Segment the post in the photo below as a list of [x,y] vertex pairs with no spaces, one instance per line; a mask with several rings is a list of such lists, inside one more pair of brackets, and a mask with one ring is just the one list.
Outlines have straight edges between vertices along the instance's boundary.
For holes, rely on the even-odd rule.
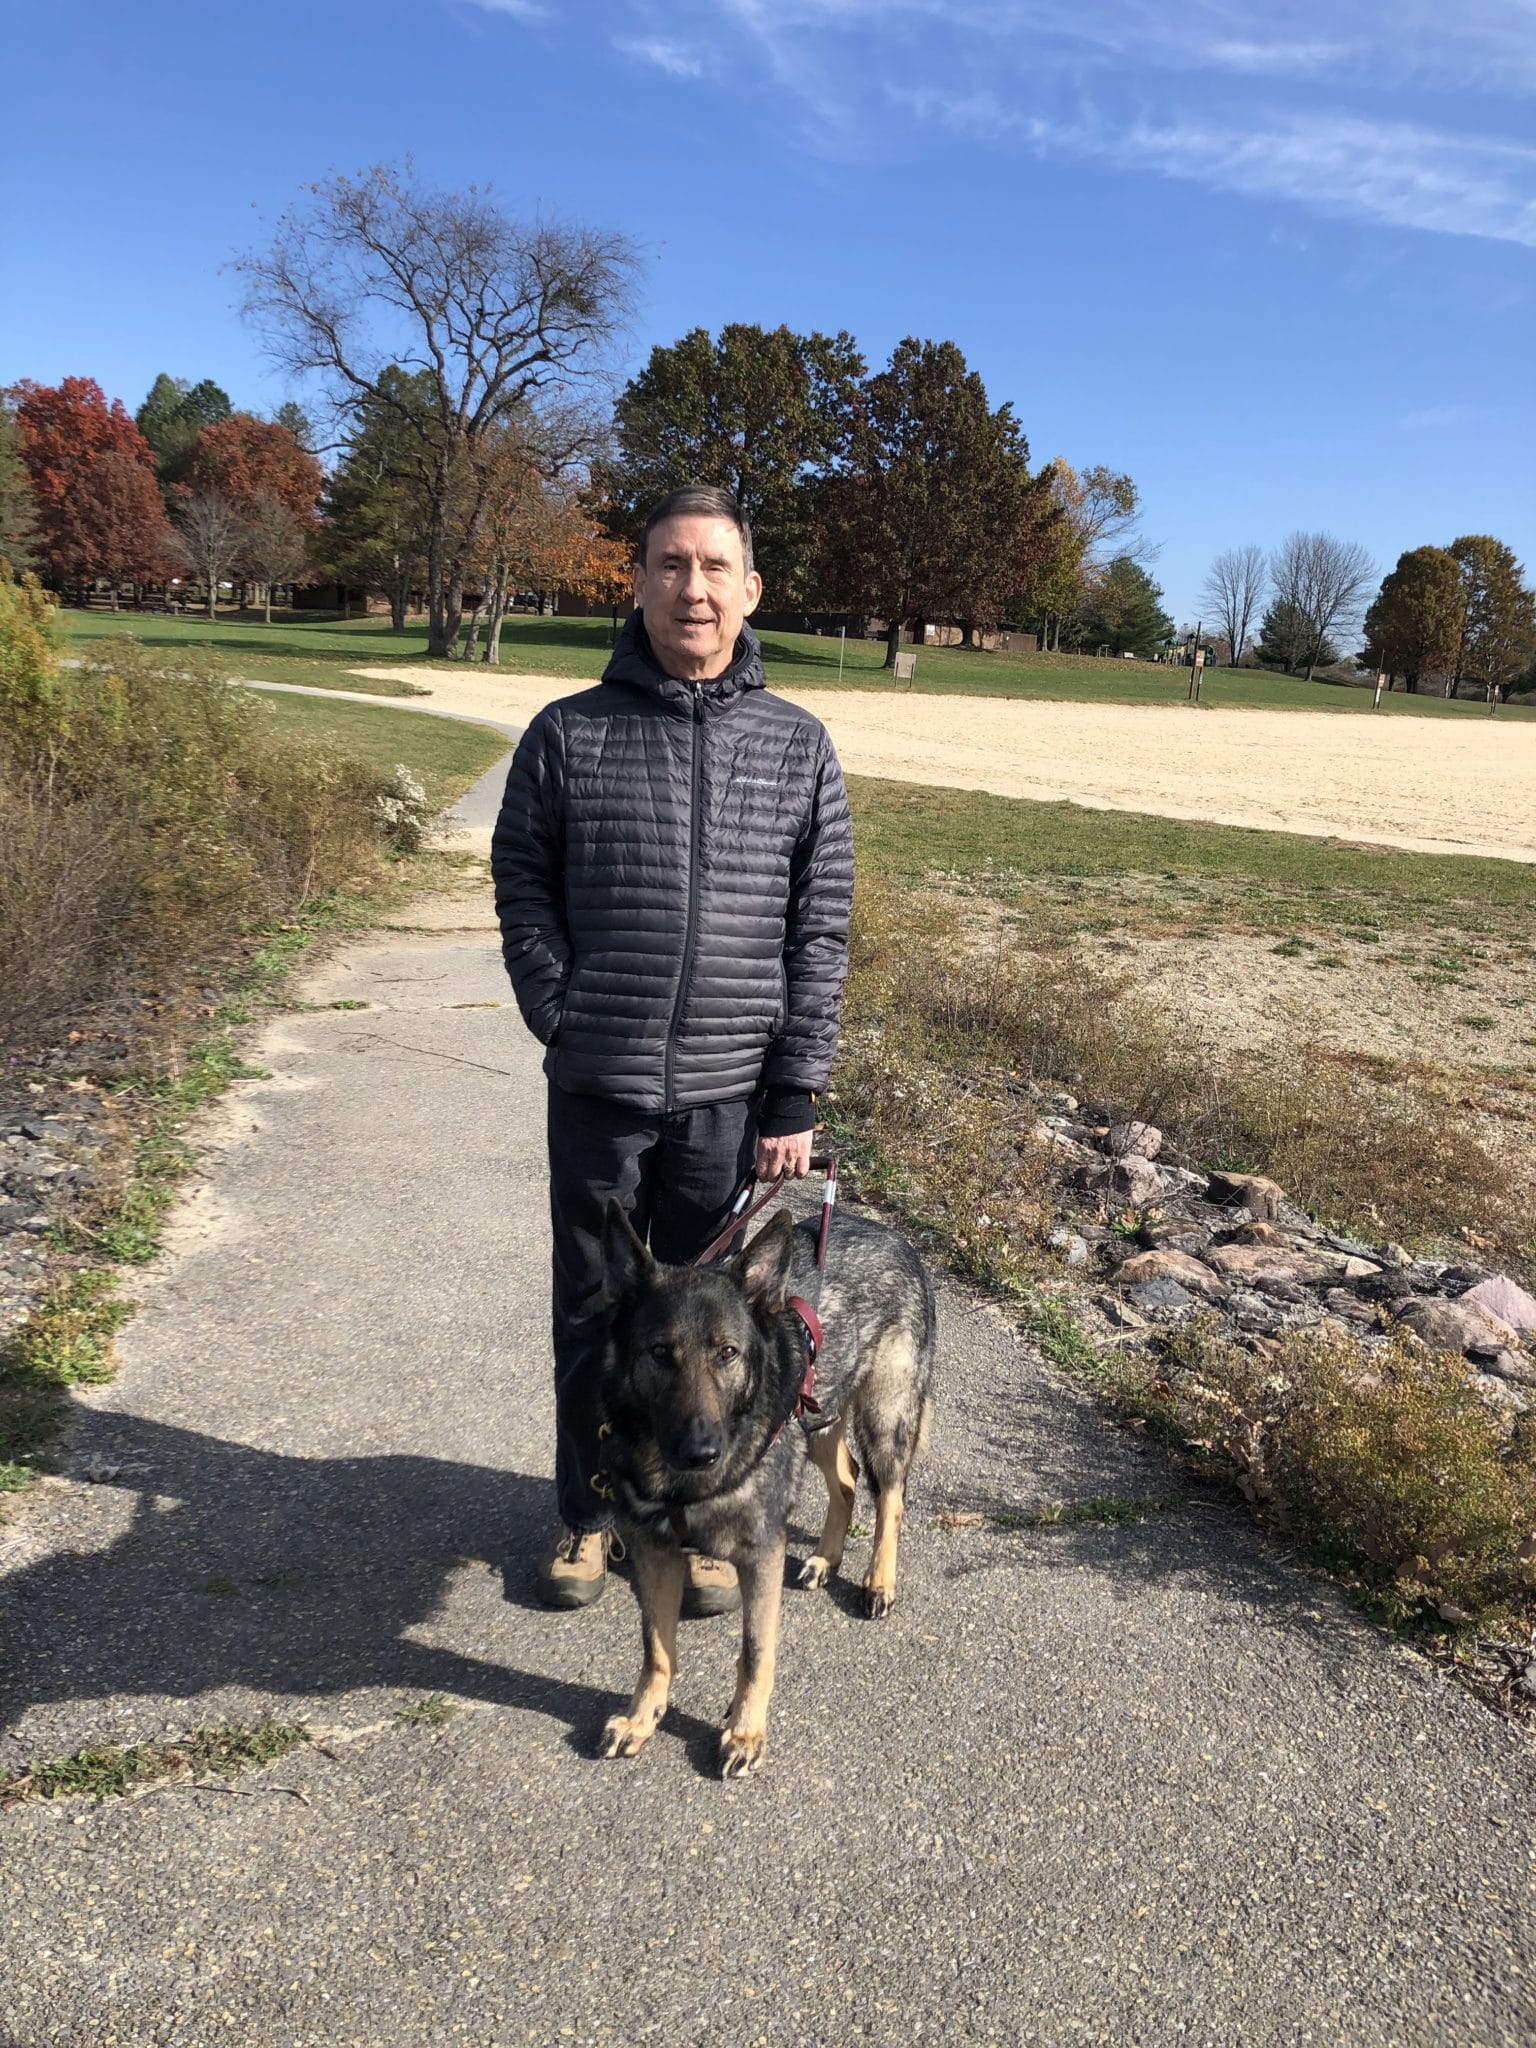
[[846,642],[846,624],[840,627],[839,669],[838,680],[840,685],[843,678],[844,657]]
[[1386,680],[1386,675],[1384,671],[1378,671],[1375,688],[1373,710],[1379,709],[1383,691]]

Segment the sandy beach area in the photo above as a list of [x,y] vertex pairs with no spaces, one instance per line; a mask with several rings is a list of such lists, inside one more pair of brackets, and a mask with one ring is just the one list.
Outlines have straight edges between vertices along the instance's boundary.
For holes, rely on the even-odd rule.
[[[1536,861],[1536,721],[1144,706],[935,695],[814,691],[784,693],[828,725],[846,772],[1003,795],[1449,853]],[[583,686],[571,678],[396,667],[353,671],[368,680],[411,680],[429,689],[435,705],[474,716],[523,721],[553,699]]]

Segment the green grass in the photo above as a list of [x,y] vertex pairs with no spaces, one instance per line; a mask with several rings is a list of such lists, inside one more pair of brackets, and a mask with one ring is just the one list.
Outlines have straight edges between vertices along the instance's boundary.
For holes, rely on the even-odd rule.
[[179,1740],[153,1743],[89,1745],[61,1758],[34,1761],[24,1770],[0,1779],[0,1808],[33,1800],[87,1796],[99,1802],[169,1778],[214,1775],[232,1778],[247,1770],[266,1767],[311,1739],[303,1726],[266,1720],[255,1723],[200,1727]]
[[[214,648],[235,678],[295,682],[382,694],[408,693],[412,682],[367,680],[348,673],[357,666],[417,666],[426,663],[424,622],[394,635],[386,618],[338,620],[289,617],[271,625],[232,616],[217,621],[72,611],[62,614],[67,635],[78,649],[126,633],[157,649]],[[917,692],[1153,705],[1185,703],[1189,672],[1142,663],[1007,650],[985,653],[954,648],[918,648],[915,684]],[[611,645],[608,619],[514,617],[507,619],[502,638],[502,671],[589,680],[600,675]],[[1206,675],[1201,700],[1209,706],[1370,712],[1371,692],[1363,686],[1246,671],[1214,670]],[[762,638],[770,683],[790,689],[838,687],[839,646],[836,637],[768,632]],[[844,652],[842,688],[886,691],[894,686],[884,666],[884,642],[849,641]],[[1486,705],[1395,692],[1383,697],[1383,716],[1487,717]],[[1501,708],[1499,718],[1536,718],[1536,705]]]
[[913,785],[856,776],[849,778],[860,864],[898,880],[958,879],[1005,901],[1046,884],[1105,884],[1136,876],[1191,892],[1198,903],[1215,890],[1224,924],[1353,924],[1374,943],[1378,923],[1508,932],[1528,940],[1536,926],[1536,864],[1355,846],[1331,840]]
[[386,774],[402,761],[419,775],[434,805],[446,806],[508,751],[511,743],[505,735],[478,724],[374,706],[270,693],[260,698],[276,729],[316,738]]

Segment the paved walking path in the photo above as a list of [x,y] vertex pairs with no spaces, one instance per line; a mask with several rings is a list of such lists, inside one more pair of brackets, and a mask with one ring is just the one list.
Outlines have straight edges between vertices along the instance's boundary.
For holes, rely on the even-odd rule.
[[[338,953],[262,1038],[269,1077],[232,1090],[167,1258],[139,1280],[117,1381],[80,1397],[72,1470],[0,1550],[0,1771],[33,1757],[267,1714],[304,1719],[320,1740],[225,1789],[172,1788],[130,1801],[26,1805],[0,1817],[0,2041],[18,2048],[416,2048],[430,2044],[985,2042],[1526,2048],[1536,2028],[1532,1752],[1482,1712],[1041,1366],[980,1297],[946,1282],[936,1447],[914,1490],[899,1607],[886,1625],[863,1622],[849,1594],[788,1595],[771,1762],[759,1780],[724,1787],[709,1774],[734,1656],[730,1622],[689,1625],[674,1710],[641,1761],[594,1762],[593,1737],[635,1670],[639,1632],[624,1582],[585,1616],[547,1617],[533,1602],[532,1563],[552,1524],[541,1076],[501,976],[483,883]],[[1173,1502],[1137,1524],[943,1531],[939,1511],[1114,1497]],[[439,1692],[462,1708],[439,1731],[396,1722],[398,1708]],[[791,1554],[803,1557],[815,1525],[810,1490]]]

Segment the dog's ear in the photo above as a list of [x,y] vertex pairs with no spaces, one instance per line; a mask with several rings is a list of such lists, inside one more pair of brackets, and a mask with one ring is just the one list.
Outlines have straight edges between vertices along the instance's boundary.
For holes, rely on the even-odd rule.
[[788,1210],[780,1210],[738,1257],[734,1269],[737,1280],[752,1305],[770,1315],[780,1313],[788,1297],[793,1250],[793,1218]]
[[623,1207],[616,1197],[610,1197],[605,1212],[603,1232],[604,1287],[608,1302],[618,1304],[634,1298],[649,1279],[654,1269],[654,1261],[635,1233]]

